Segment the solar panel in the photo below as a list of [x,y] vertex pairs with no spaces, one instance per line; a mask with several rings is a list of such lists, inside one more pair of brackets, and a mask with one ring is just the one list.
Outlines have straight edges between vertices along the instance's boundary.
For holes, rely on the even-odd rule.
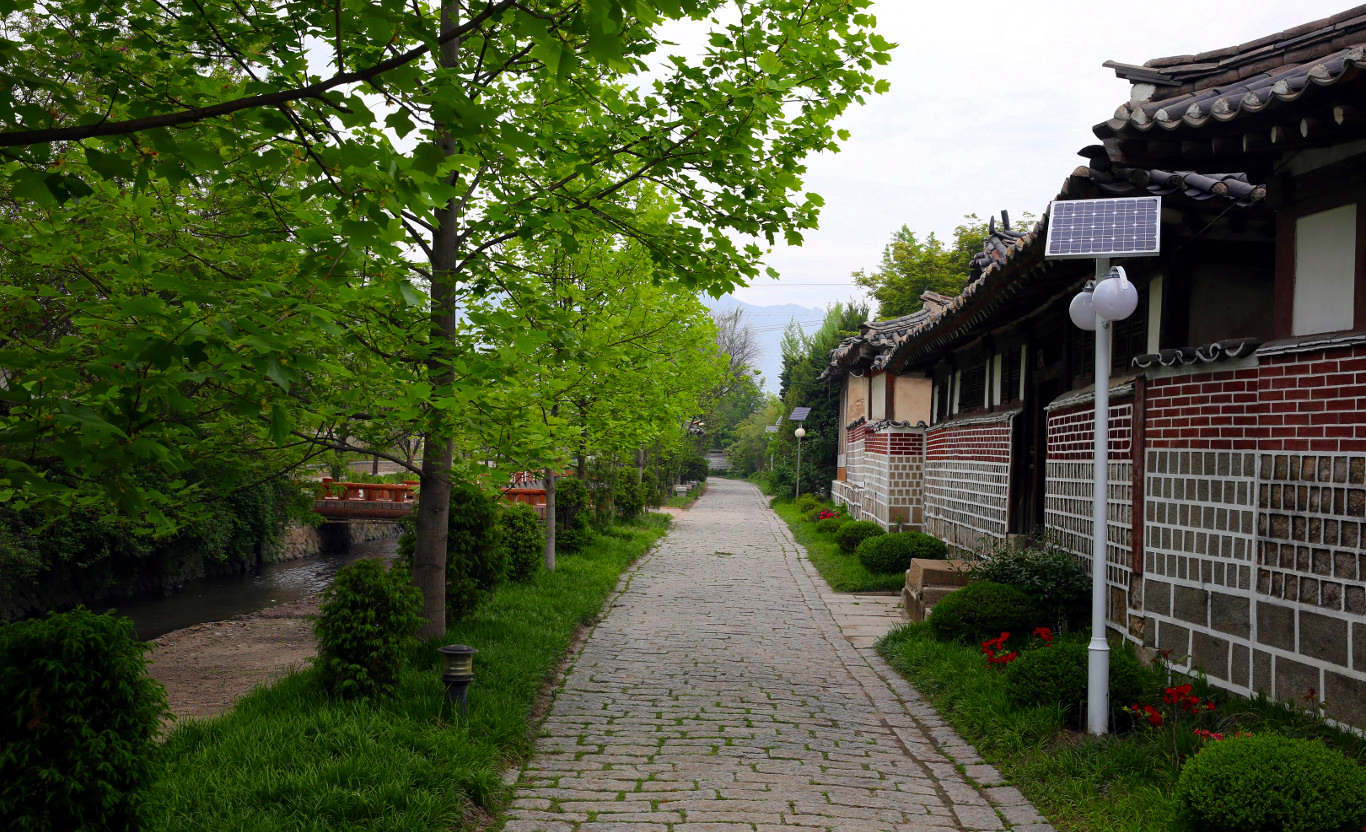
[[812,408],[810,407],[796,407],[789,416],[789,420],[801,422],[807,418]]
[[1054,201],[1051,206],[1045,257],[1050,259],[1150,256],[1159,255],[1161,198],[1157,196],[1086,200]]
[[777,433],[779,429],[776,425],[765,426],[765,431],[768,433]]

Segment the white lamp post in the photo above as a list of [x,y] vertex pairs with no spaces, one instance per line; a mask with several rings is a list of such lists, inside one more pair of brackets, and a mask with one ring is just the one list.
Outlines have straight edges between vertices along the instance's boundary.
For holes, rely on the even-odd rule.
[[1088,733],[1102,735],[1108,732],[1109,702],[1108,682],[1109,670],[1109,649],[1106,637],[1106,581],[1108,525],[1108,437],[1109,375],[1112,347],[1112,322],[1128,318],[1137,307],[1138,293],[1121,267],[1110,268],[1108,258],[1096,259],[1096,280],[1089,283],[1072,301],[1069,308],[1070,317],[1078,327],[1096,333],[1094,376],[1095,380],[1092,580],[1092,634],[1089,646],[1088,677]]
[[801,458],[801,441],[806,433],[803,427],[800,426],[793,432],[797,439],[797,472],[795,488],[794,499],[798,498],[800,494]]

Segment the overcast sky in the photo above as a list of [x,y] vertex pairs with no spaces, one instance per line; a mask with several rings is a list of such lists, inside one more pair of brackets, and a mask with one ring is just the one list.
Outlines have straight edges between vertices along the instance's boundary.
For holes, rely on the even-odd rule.
[[986,0],[924,3],[907,0],[881,0],[874,5],[880,35],[900,45],[880,74],[891,81],[891,90],[844,116],[840,126],[853,132],[840,153],[811,158],[805,185],[826,199],[819,230],[808,234],[802,248],[777,247],[767,260],[783,277],[778,281],[764,279],[734,295],[756,306],[794,303],[814,308],[854,296],[849,273],[875,267],[891,234],[902,225],[946,239],[965,213],[1041,212],[1081,159],[1075,152],[1096,140],[1090,129],[1128,99],[1129,84],[1101,65],[1106,59],[1139,65],[1152,58],[1194,53],[1244,42],[1351,8],[1350,2],[1247,0],[1236,4],[1206,0],[1148,0],[1142,3],[1055,1],[1033,3]]

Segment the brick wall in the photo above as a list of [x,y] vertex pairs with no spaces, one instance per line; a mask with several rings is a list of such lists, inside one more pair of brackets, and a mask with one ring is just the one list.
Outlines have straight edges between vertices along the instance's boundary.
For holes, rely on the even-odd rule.
[[1221,686],[1245,693],[1260,691],[1281,699],[1298,700],[1311,688],[1329,704],[1329,717],[1366,728],[1366,444],[1366,347],[1356,346],[1295,351],[1293,347],[1271,348],[1253,367],[1150,379],[1148,386],[1145,552],[1142,597],[1147,643],[1188,659]]
[[924,521],[926,531],[959,549],[974,549],[985,539],[1003,541],[1007,530],[1011,424],[1015,411],[943,423],[926,430],[924,485],[925,494]]
[[924,443],[924,429],[884,426],[877,429],[865,424],[849,431],[846,455],[846,482],[832,484],[832,495],[837,503],[846,505],[854,518],[874,521],[886,529],[904,526],[918,528],[922,527]]
[[[1088,402],[1086,406],[1058,408],[1048,414],[1048,452],[1045,509],[1045,523],[1050,535],[1058,544],[1080,556],[1089,571],[1092,558],[1094,471],[1094,405]],[[1134,616],[1129,598],[1131,589],[1132,515],[1134,502],[1133,429],[1134,404],[1130,401],[1113,401],[1110,406],[1108,430],[1109,442],[1106,582],[1110,589],[1106,618],[1126,633],[1142,616]]]

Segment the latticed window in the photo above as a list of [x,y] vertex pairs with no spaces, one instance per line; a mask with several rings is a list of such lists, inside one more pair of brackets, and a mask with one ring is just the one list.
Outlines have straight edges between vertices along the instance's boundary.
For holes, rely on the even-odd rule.
[[1003,358],[1001,394],[1001,403],[1010,403],[1020,400],[1021,364],[1022,348],[1017,347],[1008,351]]
[[984,363],[963,371],[958,403],[960,411],[979,409],[985,406],[985,397],[987,374],[987,364]]
[[942,421],[950,417],[950,404],[951,384],[952,376],[942,376],[935,380],[935,391],[936,399],[935,416],[938,421]]

